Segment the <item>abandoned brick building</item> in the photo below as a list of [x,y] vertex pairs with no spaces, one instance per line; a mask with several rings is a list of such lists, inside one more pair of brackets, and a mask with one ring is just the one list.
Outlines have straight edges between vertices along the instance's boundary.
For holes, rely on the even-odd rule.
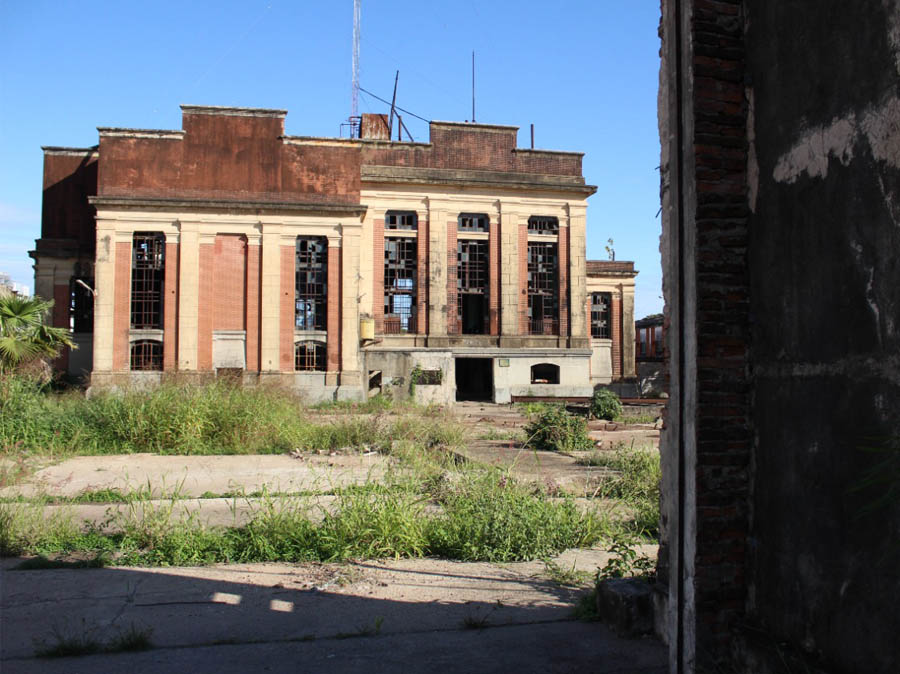
[[428,401],[483,399],[506,403],[519,396],[587,396],[595,386],[633,375],[633,264],[613,263],[585,273],[586,200],[596,189],[584,183],[581,153],[516,148],[517,127],[432,121],[429,143],[391,141],[385,115],[363,115],[358,139],[285,136],[283,110],[182,106],[182,131],[99,128],[99,145],[85,149],[45,147],[42,235],[34,252],[37,294],[55,299],[54,325],[72,327],[80,349],[65,354],[60,366],[100,387],[159,379],[167,373],[240,375],[247,383],[266,381],[289,386],[314,399],[360,399],[375,391],[406,390],[415,370],[417,398]]

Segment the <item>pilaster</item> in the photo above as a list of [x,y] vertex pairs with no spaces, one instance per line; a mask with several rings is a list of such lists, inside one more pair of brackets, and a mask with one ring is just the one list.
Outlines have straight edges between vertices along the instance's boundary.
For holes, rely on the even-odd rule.
[[280,282],[281,282],[280,253],[281,225],[264,223],[262,227],[260,325],[260,370],[264,372],[274,372],[280,369],[279,354]]
[[179,253],[178,266],[179,272],[178,295],[179,299],[178,334],[178,369],[182,371],[196,371],[198,367],[198,343],[200,272],[199,223],[181,221],[179,228]]
[[[96,221],[96,258],[94,268],[95,295],[94,300],[93,363],[93,372],[111,372],[113,367],[114,306],[115,294],[115,262],[116,252],[114,223],[98,217]],[[53,273],[51,267],[48,271],[40,267],[36,276],[36,292],[43,295],[41,283],[46,283],[47,277],[52,290]],[[48,277],[45,272],[50,272]]]

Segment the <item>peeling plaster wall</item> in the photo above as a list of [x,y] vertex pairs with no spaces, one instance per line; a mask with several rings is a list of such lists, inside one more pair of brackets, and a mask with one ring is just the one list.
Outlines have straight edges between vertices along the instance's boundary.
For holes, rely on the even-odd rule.
[[[780,661],[838,672],[900,672],[900,570],[900,498],[872,512],[866,509],[890,488],[900,491],[900,452],[866,452],[863,448],[900,442],[900,102],[900,0],[858,2],[805,0],[782,3],[745,3],[750,157],[748,176],[751,214],[749,247],[754,451],[747,610],[748,648],[741,658],[747,671],[772,672]],[[858,489],[872,470],[884,480],[879,486]],[[892,467],[877,470],[876,463],[894,456]]]

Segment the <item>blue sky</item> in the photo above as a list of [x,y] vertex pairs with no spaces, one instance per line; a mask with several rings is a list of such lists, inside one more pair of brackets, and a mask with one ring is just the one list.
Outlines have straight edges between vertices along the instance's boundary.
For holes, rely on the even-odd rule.
[[[89,146],[97,143],[96,126],[180,129],[180,103],[284,108],[288,134],[336,136],[350,111],[352,20],[352,0],[313,2],[281,0],[199,2],[0,1],[0,271],[33,288],[33,274],[27,253],[40,235],[42,145]],[[464,121],[471,118],[471,51],[476,50],[476,118],[478,122],[519,125],[519,146],[529,146],[529,124],[535,124],[535,147],[585,152],[584,173],[588,182],[599,186],[588,207],[588,258],[608,259],[604,246],[612,237],[617,260],[634,260],[638,270],[635,317],[661,311],[658,181],[659,147],[656,123],[656,95],[658,79],[658,2],[601,0],[425,3],[402,0],[362,0],[361,87],[390,99],[395,71],[400,70],[398,105],[427,119]],[[427,140],[427,125],[407,115],[403,118],[416,140]],[[386,112],[386,105],[361,94],[360,112]]]

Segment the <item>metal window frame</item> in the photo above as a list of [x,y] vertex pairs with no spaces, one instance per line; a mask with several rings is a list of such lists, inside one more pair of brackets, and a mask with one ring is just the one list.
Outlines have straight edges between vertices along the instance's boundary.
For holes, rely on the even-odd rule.
[[130,343],[130,371],[163,371],[163,342],[158,340],[142,339]]
[[[384,295],[383,332],[388,334],[407,333],[417,333],[416,323],[418,259],[418,238],[406,237],[384,237],[384,276],[383,285]],[[399,302],[400,298],[408,298]]]
[[559,263],[558,244],[550,242],[528,242],[527,255],[527,281],[529,334],[557,334],[559,329]]
[[[457,239],[457,333],[463,335],[463,307],[465,295],[479,295],[487,298],[489,291],[490,259],[489,242],[485,240]],[[489,330],[489,315],[486,310],[484,318],[484,325],[482,331],[474,334],[487,334]]]
[[310,371],[323,372],[327,370],[327,352],[326,345],[320,341],[310,340],[302,340],[294,343],[294,366],[295,371]]
[[489,225],[490,219],[488,215],[483,213],[459,213],[457,228],[459,232],[473,232],[484,233],[489,231]]
[[295,315],[294,320],[295,330],[308,331],[323,331],[327,329],[327,288],[328,266],[328,242],[326,237],[308,236],[297,237],[295,248]]
[[130,297],[130,329],[163,329],[163,299],[165,268],[165,235],[160,232],[134,232],[132,242],[131,288]]
[[384,226],[384,230],[396,230],[417,231],[418,215],[416,211],[388,211],[385,213]]
[[528,220],[527,229],[530,234],[535,234],[554,235],[559,233],[559,219],[554,216],[530,216]]
[[611,325],[612,292],[591,292],[591,298],[590,321],[591,337],[601,339],[610,339],[612,334]]

